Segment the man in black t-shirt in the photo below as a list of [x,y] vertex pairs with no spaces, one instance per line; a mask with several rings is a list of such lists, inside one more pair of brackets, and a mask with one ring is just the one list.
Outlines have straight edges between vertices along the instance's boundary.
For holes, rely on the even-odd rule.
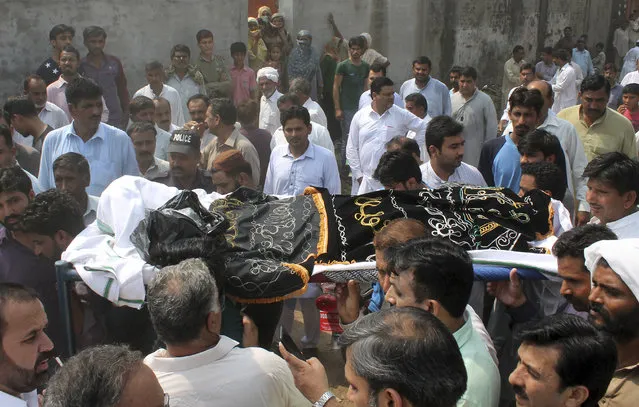
[[65,46],[71,44],[75,34],[75,30],[73,27],[62,24],[58,24],[52,28],[49,34],[49,38],[52,49],[52,56],[45,60],[37,69],[36,73],[45,80],[46,84],[48,85],[57,80],[61,73],[59,65],[59,59],[60,53]]

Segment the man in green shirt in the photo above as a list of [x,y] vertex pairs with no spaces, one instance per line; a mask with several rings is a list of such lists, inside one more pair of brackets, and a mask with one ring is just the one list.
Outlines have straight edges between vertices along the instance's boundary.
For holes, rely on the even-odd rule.
[[337,120],[341,121],[342,137],[341,146],[341,158],[340,162],[342,169],[345,165],[346,155],[345,151],[351,122],[353,117],[358,109],[359,103],[359,99],[366,87],[368,74],[370,69],[369,65],[361,60],[362,53],[365,47],[365,40],[362,36],[354,37],[349,40],[349,59],[341,62],[337,66],[333,86],[333,97],[335,108],[335,115]]
[[204,29],[197,32],[196,39],[201,52],[195,63],[195,65],[205,78],[205,85],[208,96],[215,98],[227,98],[231,97],[231,80],[224,57],[218,55],[214,55],[214,37],[211,31]]
[[637,157],[637,152],[634,129],[630,121],[622,115],[607,107],[611,87],[609,82],[601,75],[592,75],[585,78],[582,83],[579,95],[582,101],[581,105],[572,106],[559,112],[556,117],[569,121],[575,128],[584,146],[586,156],[589,162],[595,157],[605,153],[620,152],[631,158]]

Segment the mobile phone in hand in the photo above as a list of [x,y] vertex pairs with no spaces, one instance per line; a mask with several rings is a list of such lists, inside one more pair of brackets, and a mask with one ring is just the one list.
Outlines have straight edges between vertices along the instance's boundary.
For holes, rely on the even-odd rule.
[[301,351],[297,346],[291,337],[281,325],[279,331],[279,341],[289,353],[302,360],[306,360],[306,358]]

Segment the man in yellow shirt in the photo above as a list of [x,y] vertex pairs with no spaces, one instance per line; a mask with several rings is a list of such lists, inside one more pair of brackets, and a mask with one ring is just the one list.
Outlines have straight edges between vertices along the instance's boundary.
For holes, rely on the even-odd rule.
[[560,118],[566,120],[574,125],[583,144],[588,161],[601,154],[612,152],[621,152],[632,158],[637,157],[637,153],[634,130],[630,121],[622,115],[607,107],[610,93],[610,83],[601,75],[591,75],[583,80],[579,96],[582,100],[582,104],[567,108],[556,114]]

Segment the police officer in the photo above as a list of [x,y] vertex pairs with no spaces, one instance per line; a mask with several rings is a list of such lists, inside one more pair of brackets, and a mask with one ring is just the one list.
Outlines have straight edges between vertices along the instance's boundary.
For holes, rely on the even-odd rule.
[[149,180],[161,183],[168,186],[173,186],[183,190],[202,189],[209,193],[215,190],[210,174],[198,168],[198,164],[200,160],[200,138],[197,132],[189,130],[177,130],[172,133],[167,150],[170,170],[162,172]]

